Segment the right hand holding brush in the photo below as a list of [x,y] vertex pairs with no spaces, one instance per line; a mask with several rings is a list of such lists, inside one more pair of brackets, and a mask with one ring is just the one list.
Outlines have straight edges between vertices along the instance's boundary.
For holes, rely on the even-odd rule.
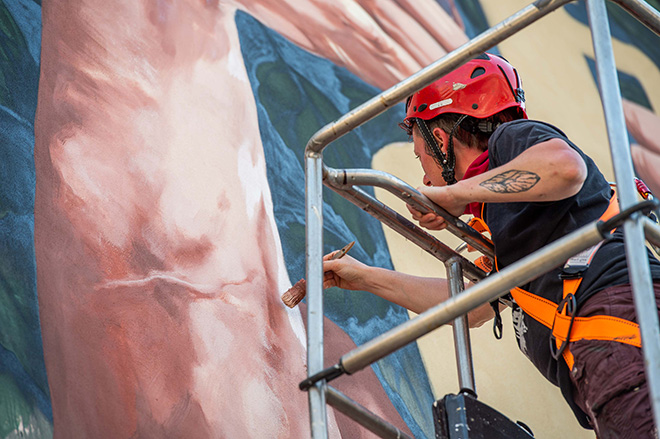
[[[281,300],[289,307],[292,308],[299,304],[306,295],[306,283],[305,279],[301,279],[281,296]],[[324,256],[323,261],[338,260],[345,256],[355,243],[355,241],[352,241],[341,249]],[[325,272],[324,275],[324,289],[325,285]]]
[[349,256],[340,259],[332,260],[327,257],[324,257],[323,268],[324,273],[323,288],[325,289],[333,287],[337,287],[349,290],[363,290],[366,286],[364,280],[364,274],[370,267]]

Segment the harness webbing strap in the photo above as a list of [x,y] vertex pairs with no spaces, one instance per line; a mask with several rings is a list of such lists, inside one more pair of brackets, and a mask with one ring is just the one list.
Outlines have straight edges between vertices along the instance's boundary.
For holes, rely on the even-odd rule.
[[[571,331],[569,342],[573,342],[581,339],[604,340],[611,340],[639,347],[641,348],[641,339],[638,325],[625,319],[609,316],[602,315],[583,318],[584,317],[576,317],[573,322],[574,327]],[[570,318],[565,316],[557,316],[555,323],[555,335],[558,340],[565,341],[565,336],[561,334],[567,334],[570,322]]]
[[[581,317],[573,317],[573,324],[568,341],[573,342],[581,339],[612,340],[636,346],[641,348],[641,338],[638,324],[620,318],[603,315],[604,316]],[[557,304],[520,288],[515,288],[510,291],[518,306],[530,316],[548,328],[553,330],[553,334],[559,343],[566,340],[572,317],[557,312]]]
[[[639,325],[630,321],[612,316],[602,315],[587,317],[577,317],[567,315],[567,306],[559,305],[549,300],[517,287],[509,291],[517,305],[527,314],[551,330],[557,349],[563,348],[562,355],[571,370],[575,361],[565,341],[572,342],[583,339],[598,340],[609,340],[641,347],[641,338]],[[575,295],[582,280],[582,275],[563,280],[563,300]],[[617,197],[613,195],[607,209],[599,219],[605,221],[619,212]],[[588,264],[598,248],[596,245],[592,250],[584,269],[588,268]],[[480,219],[478,227],[488,230],[487,225]]]
[[520,308],[533,318],[548,328],[552,328],[552,324],[557,310],[557,304],[547,299],[517,287],[509,291],[510,292],[516,303]]

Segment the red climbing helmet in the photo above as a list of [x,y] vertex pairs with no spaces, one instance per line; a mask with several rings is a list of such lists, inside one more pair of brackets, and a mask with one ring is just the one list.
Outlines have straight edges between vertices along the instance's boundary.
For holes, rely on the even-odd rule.
[[515,69],[502,57],[488,53],[484,53],[466,63],[410,97],[406,104],[406,116],[404,120],[404,126],[412,127],[413,117],[428,121],[441,114],[448,113],[459,113],[481,119],[488,117],[508,108],[515,107],[519,108],[524,118],[527,118],[524,101],[524,94],[521,81]]
[[[504,58],[488,53],[480,55],[408,98],[406,105],[406,117],[400,125],[410,136],[416,123],[420,132],[433,157],[442,169],[442,177],[448,185],[456,183],[455,172],[456,159],[454,151],[453,140],[455,130],[469,117],[476,118],[463,124],[463,128],[473,132],[492,133],[500,123],[484,120],[475,123],[475,119],[484,119],[509,108],[518,108],[523,118],[527,118],[521,81],[516,71]],[[426,122],[444,113],[452,113],[461,115],[450,131],[446,155],[441,149]]]

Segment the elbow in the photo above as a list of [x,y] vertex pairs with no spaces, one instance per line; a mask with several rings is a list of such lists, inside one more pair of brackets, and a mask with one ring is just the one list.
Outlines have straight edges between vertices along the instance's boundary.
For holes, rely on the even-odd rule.
[[588,173],[585,161],[582,158],[575,150],[570,149],[563,152],[562,157],[558,157],[558,162],[554,167],[557,173],[558,181],[561,181],[561,185],[564,189],[561,198],[567,198],[576,195],[582,188]]
[[587,176],[587,170],[586,165],[582,159],[580,158],[579,162],[573,164],[565,169],[563,177],[568,194],[568,196],[573,196],[577,194],[582,188]]
[[485,304],[473,310],[468,313],[468,326],[471,328],[477,328],[490,321],[495,317],[495,313],[492,307],[488,304]]

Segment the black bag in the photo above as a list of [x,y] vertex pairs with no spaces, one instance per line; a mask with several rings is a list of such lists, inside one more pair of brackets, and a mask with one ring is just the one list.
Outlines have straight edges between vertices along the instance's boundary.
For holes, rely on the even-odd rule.
[[469,393],[461,393],[457,395],[449,394],[432,404],[435,421],[436,439],[529,439],[534,437],[532,432],[526,425],[512,421],[498,411],[479,401]]

